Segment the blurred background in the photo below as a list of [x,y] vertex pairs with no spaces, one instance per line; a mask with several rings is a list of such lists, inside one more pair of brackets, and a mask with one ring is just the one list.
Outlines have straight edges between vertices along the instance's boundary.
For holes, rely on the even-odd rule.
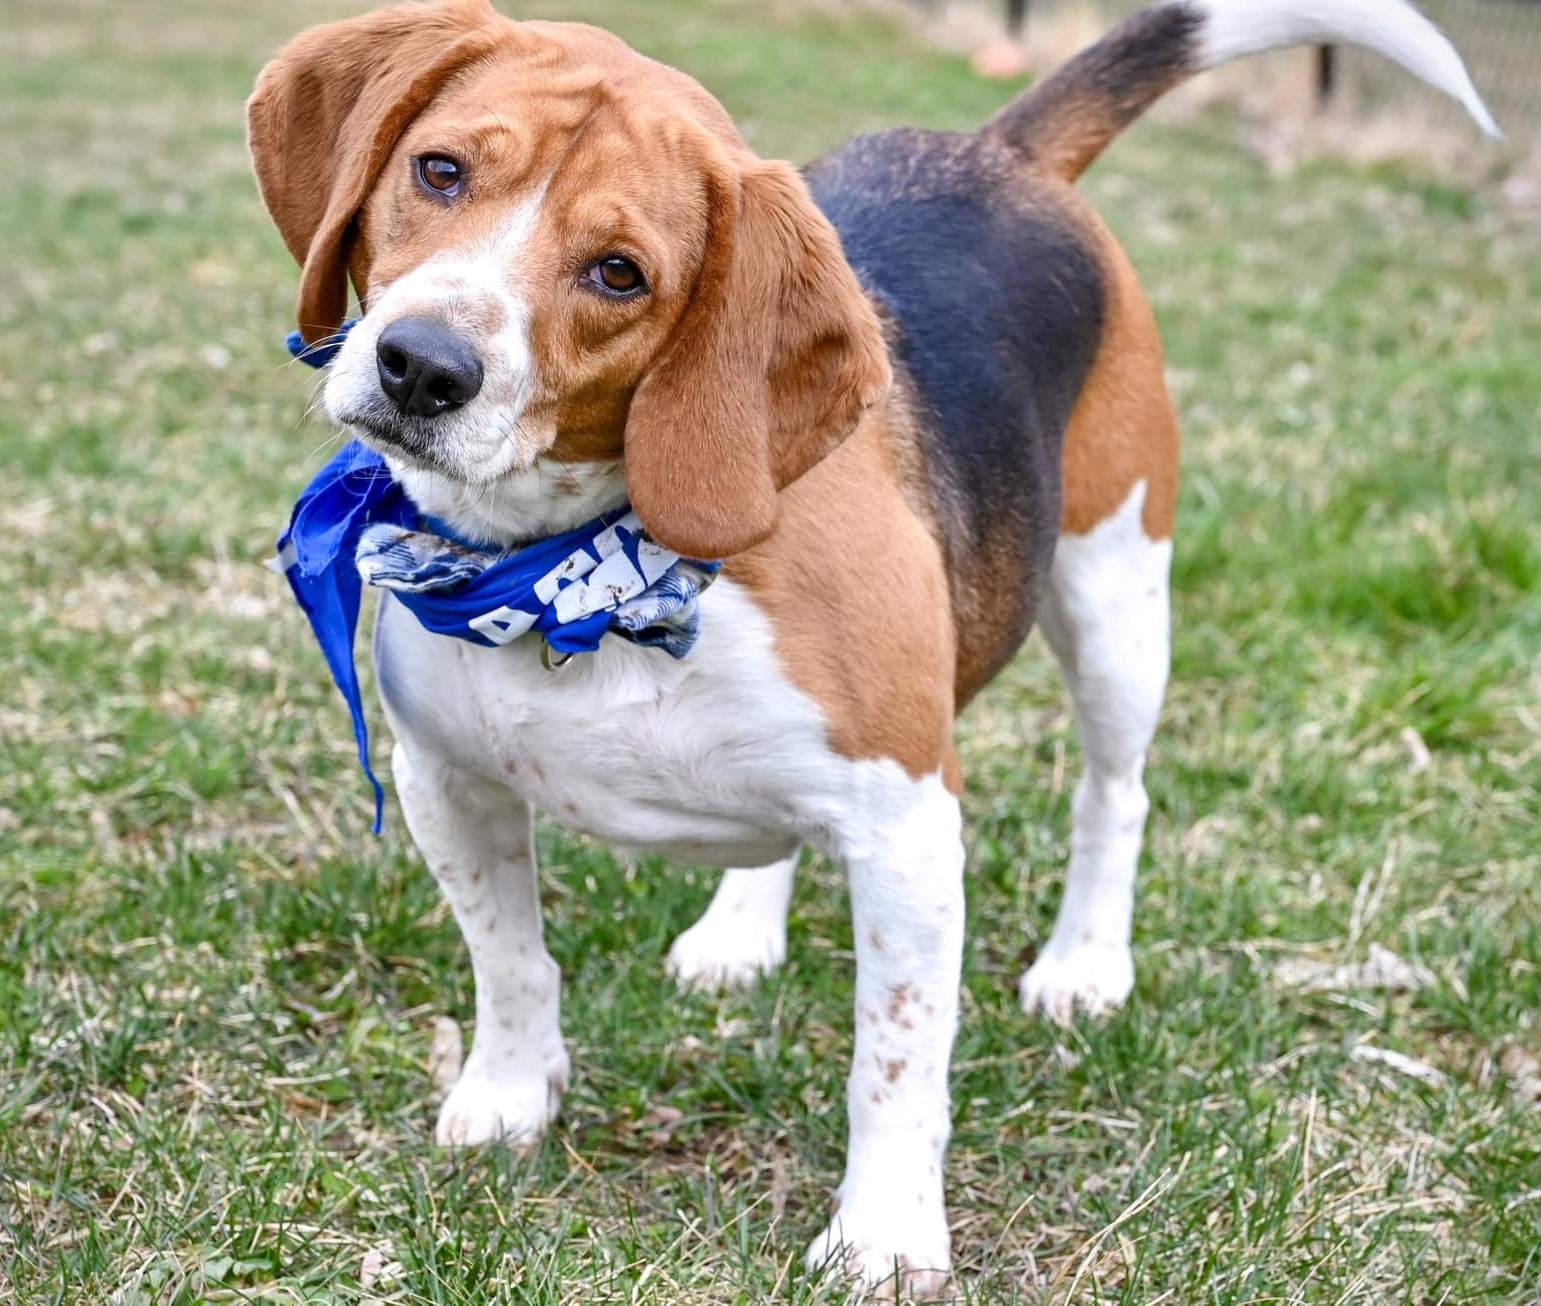
[[[1299,114],[1309,107],[1337,114],[1340,128],[1356,120],[1362,125],[1378,121],[1445,129],[1463,127],[1461,109],[1378,59],[1350,47],[1324,47],[1297,53],[1270,55],[1262,77],[1257,66],[1214,79],[1253,113]],[[1427,0],[1418,7],[1453,40],[1509,137],[1533,147],[1541,135],[1541,0]],[[1141,7],[1135,0],[903,0],[941,33],[960,32],[968,22],[1020,46],[1029,63],[1036,63]],[[1007,52],[997,48],[992,57],[1004,62]]]
[[[333,435],[307,412],[317,378],[284,355],[298,275],[260,207],[243,144],[243,102],[262,63],[301,27],[366,9],[361,0],[0,0],[0,1303],[693,1303],[815,1300],[800,1261],[840,1176],[851,1001],[849,927],[840,876],[811,859],[798,884],[787,969],[743,996],[676,994],[661,959],[712,892],[709,869],[630,861],[544,825],[539,833],[549,948],[562,966],[575,1079],[556,1131],[532,1158],[434,1150],[435,1030],[468,1028],[474,1009],[464,949],[392,806],[377,841],[344,710],[282,581],[260,565]],[[1017,1011],[1014,983],[1054,920],[1079,762],[1068,702],[1036,640],[970,710],[962,726],[970,920],[948,1186],[961,1294],[980,1302],[1536,1302],[1541,1269],[1536,1137],[1541,1085],[1541,534],[1537,533],[1541,363],[1541,196],[1526,179],[1536,122],[1538,5],[1498,0],[1432,0],[1512,134],[1495,148],[1396,73],[1343,53],[1328,112],[1319,110],[1314,51],[1203,82],[1117,142],[1083,187],[1130,253],[1160,320],[1186,447],[1174,571],[1174,678],[1150,766],[1151,814],[1134,930],[1139,987],[1109,1023],[1060,1031]],[[717,0],[523,0],[509,11],[595,21],[706,82],[760,152],[806,161],[850,135],[900,122],[967,130],[1103,23],[1102,13],[1033,0],[1013,81],[981,76],[1005,10]]]

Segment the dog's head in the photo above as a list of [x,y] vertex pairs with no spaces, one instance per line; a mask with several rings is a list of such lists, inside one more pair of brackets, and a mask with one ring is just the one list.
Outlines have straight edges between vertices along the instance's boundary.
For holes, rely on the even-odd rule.
[[338,423],[400,464],[465,487],[490,487],[537,464],[623,464],[631,502],[656,540],[689,557],[727,557],[765,538],[775,525],[777,492],[830,452],[886,390],[890,376],[879,326],[830,228],[792,167],[753,156],[718,103],[691,78],[638,55],[610,34],[582,25],[509,21],[479,0],[394,7],[304,32],[263,70],[248,108],[250,144],[263,199],[302,270],[297,318],[309,343],[335,333],[345,315],[350,275],[365,313],[329,371],[325,405]]

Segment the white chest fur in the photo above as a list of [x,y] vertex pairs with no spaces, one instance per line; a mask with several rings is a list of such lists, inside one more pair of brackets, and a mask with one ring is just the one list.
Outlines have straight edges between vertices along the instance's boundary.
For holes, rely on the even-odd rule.
[[741,588],[721,578],[701,597],[701,638],[684,661],[613,638],[554,672],[544,669],[533,637],[496,650],[428,633],[394,600],[384,599],[376,626],[375,659],[382,698],[396,736],[412,752],[425,751],[453,766],[504,786],[559,823],[618,846],[718,864],[759,866],[782,858],[828,823],[830,812],[846,806],[863,769],[832,753],[818,707],[788,682],[776,658],[769,622]]

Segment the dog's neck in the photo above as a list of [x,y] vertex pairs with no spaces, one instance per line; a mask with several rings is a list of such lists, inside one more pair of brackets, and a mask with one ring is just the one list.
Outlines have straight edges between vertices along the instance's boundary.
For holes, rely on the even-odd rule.
[[510,548],[570,530],[626,503],[625,467],[621,461],[570,464],[540,458],[531,466],[482,485],[469,485],[449,479],[441,474],[387,458],[392,474],[420,511],[444,521],[461,536],[482,544]]

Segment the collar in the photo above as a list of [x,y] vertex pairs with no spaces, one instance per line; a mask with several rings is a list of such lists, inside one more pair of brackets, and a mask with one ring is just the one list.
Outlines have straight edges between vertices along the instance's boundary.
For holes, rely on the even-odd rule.
[[[544,642],[543,663],[554,671],[575,655],[596,651],[607,632],[683,659],[699,637],[698,595],[719,571],[721,563],[688,561],[648,540],[637,516],[625,504],[578,528],[511,551],[488,550],[456,534],[447,524],[420,513],[391,475],[383,458],[354,440],[333,457],[300,495],[272,565],[286,576],[350,712],[360,764],[374,791],[376,834],[383,818],[383,790],[370,765],[367,728],[353,652],[364,584],[391,590],[428,631],[488,647],[498,647],[533,634]],[[295,332],[288,341],[292,354],[313,366],[325,366],[340,348],[350,322],[337,337],[307,350]]]

